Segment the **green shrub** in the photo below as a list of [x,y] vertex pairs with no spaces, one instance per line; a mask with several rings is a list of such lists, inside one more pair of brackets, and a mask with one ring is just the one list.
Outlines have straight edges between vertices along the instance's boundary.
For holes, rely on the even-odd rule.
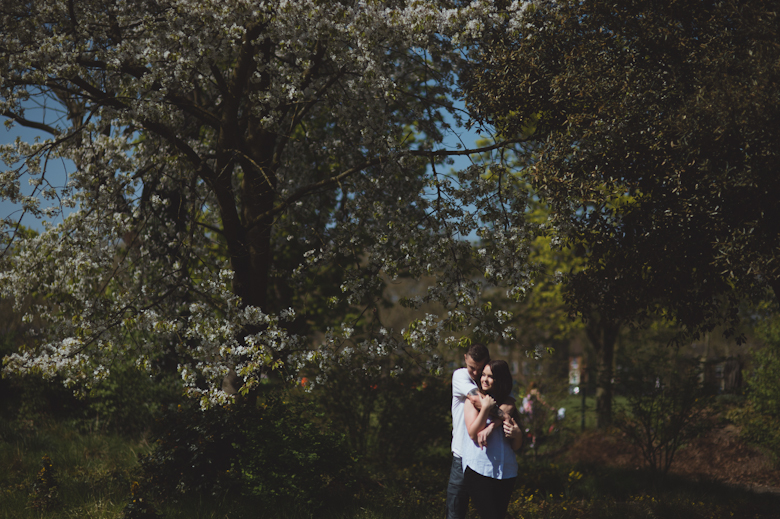
[[278,390],[272,390],[258,402],[246,400],[239,404],[202,411],[191,403],[179,405],[163,416],[154,432],[155,450],[142,459],[143,475],[142,492],[162,502],[178,502],[185,496],[202,495],[219,496],[231,492],[261,497],[264,502],[295,502],[312,511],[338,500],[350,497],[357,479],[354,459],[343,434],[332,431],[323,415],[308,399]]
[[753,361],[755,369],[747,381],[749,396],[757,412],[778,418],[780,414],[780,377],[780,316],[776,316],[763,322],[758,326],[757,331],[760,338],[765,341],[765,346],[753,354]]
[[[96,381],[88,393],[80,398],[75,395],[72,389],[66,387],[60,375],[48,380],[33,374],[21,376],[11,375],[0,379],[0,419],[7,421],[15,419],[69,421],[84,431],[103,430],[137,437],[151,427],[164,408],[183,399],[178,378],[173,376],[153,376],[141,371],[131,364],[114,366],[106,379]],[[11,347],[5,347],[5,353],[12,353]],[[4,352],[0,343],[0,356]]]
[[765,448],[773,455],[776,463],[780,462],[780,385],[778,381],[780,377],[780,316],[773,316],[760,322],[756,329],[758,337],[764,341],[765,346],[753,355],[754,370],[747,378],[747,404],[743,408],[731,411],[726,416],[742,427],[741,436],[748,441]]
[[238,473],[232,467],[239,454],[236,446],[240,441],[240,431],[234,422],[234,411],[230,408],[216,408],[202,412],[195,403],[189,401],[170,408],[157,422],[152,432],[155,445],[151,453],[141,458],[142,478],[141,491],[163,501],[175,501],[187,494],[216,495],[236,486]]
[[149,501],[144,495],[138,482],[133,482],[131,486],[131,495],[129,503],[124,507],[122,515],[123,519],[159,519],[160,515]]
[[30,497],[30,508],[44,511],[54,509],[59,503],[58,487],[53,464],[48,455],[43,455],[41,462],[41,468],[36,477],[33,487],[33,491]]
[[758,445],[768,450],[774,459],[776,465],[780,460],[780,420],[775,416],[763,413],[758,410],[753,402],[749,401],[745,406],[729,411],[726,416],[730,420],[742,427],[740,434],[741,438],[753,444]]
[[367,465],[386,471],[390,468],[403,468],[430,456],[450,457],[451,427],[450,401],[451,397],[451,388],[444,377],[435,377],[421,371],[410,362],[398,359],[397,364],[403,366],[402,372],[393,374],[388,366],[376,371],[364,371],[358,367],[353,366],[329,372],[328,380],[314,389],[313,396],[319,406],[340,430],[345,431],[353,451],[360,455]]
[[320,409],[311,402],[304,399],[294,399],[279,393],[272,393],[265,398],[263,403],[254,412],[244,413],[242,417],[242,434],[244,441],[239,455],[244,487],[252,494],[274,502],[295,502],[306,505],[308,510],[316,510],[351,497],[357,481],[356,464],[344,435],[331,430]]
[[82,420],[111,431],[132,435],[136,435],[150,429],[164,409],[181,401],[182,393],[178,379],[172,376],[153,376],[131,365],[114,367],[107,378],[96,383],[85,400],[86,407]]
[[699,381],[701,369],[697,360],[683,358],[675,351],[660,348],[643,355],[637,355],[632,363],[624,369],[618,386],[627,403],[616,415],[614,424],[619,428],[641,453],[648,467],[653,471],[668,472],[677,451],[686,441],[698,435],[704,425],[705,411],[709,400]]
[[427,458],[443,454],[450,462],[451,430],[451,416],[450,403],[452,390],[444,378],[406,372],[402,375],[381,380],[374,390],[379,393],[376,403],[373,420],[376,430],[369,448],[368,456],[380,467],[393,466],[403,468]]

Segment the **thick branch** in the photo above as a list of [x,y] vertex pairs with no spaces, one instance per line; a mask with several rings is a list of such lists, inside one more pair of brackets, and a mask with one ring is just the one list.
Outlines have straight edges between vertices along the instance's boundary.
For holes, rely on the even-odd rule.
[[222,120],[233,120],[237,119],[240,99],[243,97],[244,92],[250,72],[256,67],[255,56],[257,50],[254,40],[258,38],[261,33],[264,26],[260,24],[247,28],[245,39],[239,54],[236,67],[234,68],[232,77],[229,86],[229,95],[225,102],[225,111]]
[[313,184],[303,187],[272,209],[260,215],[257,220],[258,222],[276,215],[283,211],[297,201],[309,194],[322,188],[331,186],[352,175],[369,167],[381,164],[386,159],[377,159],[349,169],[337,175]]
[[[173,104],[184,111],[215,128],[219,127],[219,119],[215,114],[187,98],[181,95],[171,93],[164,97]],[[120,71],[139,79],[148,74],[148,70],[142,66],[138,66],[125,63],[120,67]],[[102,70],[106,70],[107,66],[105,62],[98,60],[84,60],[82,59],[77,62],[84,67]],[[158,83],[155,83],[149,88],[154,91],[158,90],[163,86]]]
[[493,145],[481,148],[458,150],[437,150],[433,151],[421,150],[410,150],[408,153],[414,156],[426,156],[424,157],[437,156],[468,155],[483,153],[508,146],[508,145],[523,142],[524,139],[514,139],[500,142]]
[[23,126],[40,130],[48,133],[54,136],[57,136],[61,133],[53,127],[39,122],[29,120],[22,117],[12,112],[8,111],[2,111],[0,114],[13,120],[19,124]]
[[[272,209],[260,215],[258,220],[260,220],[277,215],[294,203],[309,194],[322,188],[331,186],[352,175],[369,167],[374,166],[386,161],[388,159],[376,159],[349,169],[337,175],[308,186],[303,187]],[[521,142],[520,140],[509,140],[490,146],[481,148],[453,151],[442,150],[432,151],[413,150],[408,153],[414,156],[437,156],[460,155],[467,155],[486,152],[514,143]]]

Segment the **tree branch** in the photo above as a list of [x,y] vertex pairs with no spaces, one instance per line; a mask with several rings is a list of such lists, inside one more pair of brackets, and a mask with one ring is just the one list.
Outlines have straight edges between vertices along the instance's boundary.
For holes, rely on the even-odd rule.
[[[166,99],[179,108],[217,129],[220,123],[219,119],[216,115],[205,108],[179,94],[172,93],[165,95]],[[137,79],[139,79],[150,72],[144,67],[125,63],[120,66],[120,71],[130,75]],[[105,62],[98,60],[89,60],[79,59],[78,63],[87,68],[95,68],[101,70],[106,70],[107,66]],[[156,91],[160,89],[162,85],[155,83],[151,85],[150,90]]]
[[437,150],[433,151],[421,150],[410,150],[408,153],[414,156],[423,156],[427,157],[461,155],[469,155],[482,153],[505,147],[511,144],[521,143],[526,139],[513,139],[500,142],[493,145],[481,148],[458,150]]
[[350,176],[369,167],[374,166],[386,161],[386,159],[376,159],[349,169],[337,175],[308,186],[303,187],[272,209],[260,215],[256,221],[261,221],[267,218],[274,216],[305,196],[319,189],[333,185]]
[[57,136],[61,133],[53,127],[39,122],[29,120],[22,117],[12,112],[4,110],[0,114],[1,115],[13,120],[19,124],[23,126],[36,129],[47,132],[53,136]]

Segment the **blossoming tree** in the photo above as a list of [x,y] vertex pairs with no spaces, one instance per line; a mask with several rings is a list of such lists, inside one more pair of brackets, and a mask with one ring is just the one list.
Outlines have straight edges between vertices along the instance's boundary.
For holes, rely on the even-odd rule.
[[[479,166],[445,174],[445,157],[468,150],[448,151],[441,146],[449,122],[459,118],[452,104],[464,47],[473,44],[487,25],[506,22],[523,7],[517,3],[499,12],[493,2],[274,0],[130,0],[100,1],[37,0],[0,6],[0,111],[9,124],[34,128],[51,136],[40,142],[16,142],[1,149],[7,167],[0,178],[0,194],[46,222],[40,234],[18,233],[18,219],[3,219],[2,294],[21,303],[34,294],[40,304],[29,312],[44,314],[47,324],[22,351],[6,359],[6,371],[61,374],[76,387],[105,375],[118,358],[149,366],[162,347],[174,352],[185,387],[206,406],[231,399],[220,384],[230,371],[246,391],[258,385],[261,373],[274,368],[292,375],[308,361],[326,366],[357,348],[369,359],[405,345],[420,348],[456,343],[459,332],[469,328],[494,339],[511,334],[506,313],[492,310],[480,297],[484,287],[498,284],[519,295],[527,284],[523,192],[498,167],[488,176]],[[407,303],[439,302],[445,310],[412,323],[403,330],[388,330],[376,321],[358,341],[351,333],[358,318],[336,313],[341,320],[319,330],[310,309],[347,304],[362,309],[365,323],[385,281],[399,275],[436,275],[426,295]],[[51,165],[60,160],[73,165],[63,185],[52,180]],[[331,296],[317,286],[325,277],[340,290]],[[21,195],[24,180],[34,185],[33,196]],[[463,238],[477,233],[483,245]]]

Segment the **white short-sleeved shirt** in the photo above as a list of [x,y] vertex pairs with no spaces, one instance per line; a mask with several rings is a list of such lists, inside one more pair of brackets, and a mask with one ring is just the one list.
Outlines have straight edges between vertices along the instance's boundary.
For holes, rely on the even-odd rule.
[[456,456],[462,457],[462,452],[461,447],[464,440],[467,436],[464,414],[464,404],[467,393],[477,387],[476,383],[471,379],[466,368],[460,368],[453,373],[452,382],[452,402],[451,407],[452,411],[453,435],[451,446],[452,453]]
[[461,447],[462,455],[462,466],[464,473],[467,466],[477,473],[495,479],[505,479],[516,477],[518,472],[518,466],[515,452],[512,450],[510,441],[504,437],[503,427],[498,424],[487,438],[487,444],[485,448],[481,448],[467,435]]

